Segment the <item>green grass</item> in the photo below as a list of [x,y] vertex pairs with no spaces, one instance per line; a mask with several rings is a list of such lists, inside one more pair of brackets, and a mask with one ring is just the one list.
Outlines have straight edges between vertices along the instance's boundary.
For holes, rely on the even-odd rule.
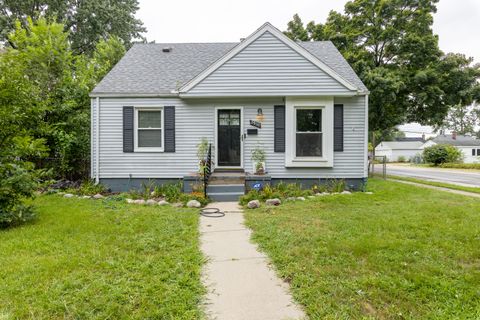
[[246,214],[247,224],[253,231],[253,238],[272,260],[282,278],[289,282],[295,299],[302,304],[311,319],[480,319],[480,203],[477,199],[394,182],[370,179],[368,189],[375,194],[356,193],[352,195],[336,195],[320,197],[303,202],[290,202],[277,207],[248,210]]
[[199,250],[198,215],[196,210],[176,208],[133,206],[110,200],[65,199],[54,195],[38,197],[34,202],[38,209],[38,219],[32,223],[16,228],[0,231],[0,319],[148,319],[193,319],[203,317],[199,307],[204,291],[200,281],[200,274],[203,258]]
[[387,175],[387,178],[405,181],[423,184],[433,186],[446,188],[456,190],[463,191],[480,194],[480,188],[476,187],[469,187],[446,183],[441,182],[431,181],[415,178],[401,176],[393,175]]

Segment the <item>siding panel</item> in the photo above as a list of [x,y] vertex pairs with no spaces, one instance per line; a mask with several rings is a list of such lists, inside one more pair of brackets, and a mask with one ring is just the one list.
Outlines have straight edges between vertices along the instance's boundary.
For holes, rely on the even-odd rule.
[[188,94],[203,95],[219,94],[224,95],[243,95],[250,94],[269,95],[316,95],[338,93],[352,93],[348,89],[274,36],[270,32],[265,33],[239,53],[220,67],[189,91]]
[[[100,114],[101,125],[100,132],[100,178],[140,178],[180,178],[190,173],[197,171],[198,165],[196,154],[197,146],[203,136],[213,144],[214,140],[215,107],[244,106],[244,131],[251,127],[248,120],[255,120],[258,107],[263,109],[264,121],[256,136],[247,136],[244,142],[244,169],[249,172],[253,172],[253,165],[251,159],[252,151],[257,147],[263,148],[266,152],[266,168],[274,178],[363,178],[364,172],[364,158],[365,102],[364,97],[353,97],[351,98],[337,98],[333,102],[344,105],[344,152],[334,152],[334,168],[285,168],[285,153],[274,153],[274,106],[283,104],[282,99],[248,99],[240,100],[206,101],[202,100],[188,101],[174,98],[130,99],[125,98],[121,99],[105,98],[100,99],[101,103]],[[176,116],[175,131],[176,149],[174,153],[123,153],[122,107],[126,105],[147,107],[170,106],[174,105]],[[92,156],[93,163],[95,152]],[[91,150],[94,151],[94,143]]]

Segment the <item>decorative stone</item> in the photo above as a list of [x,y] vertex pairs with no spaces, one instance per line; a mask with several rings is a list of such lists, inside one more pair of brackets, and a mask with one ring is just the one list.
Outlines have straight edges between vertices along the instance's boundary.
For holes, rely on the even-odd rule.
[[98,194],[98,193],[94,195],[93,198],[96,199],[100,199],[104,198],[104,196],[100,194]]
[[199,201],[195,200],[191,200],[187,202],[187,207],[192,208],[199,208],[201,207],[201,203]]
[[260,206],[260,201],[258,200],[252,200],[248,202],[247,206],[249,209],[253,209],[261,207]]
[[183,207],[183,204],[181,203],[176,203],[172,204],[173,207],[177,207],[178,208]]
[[289,197],[285,200],[290,201],[294,201],[297,199],[294,197]]
[[308,196],[309,199],[311,199],[315,198],[315,196]]
[[146,202],[147,205],[155,205],[158,203],[156,201],[152,199],[148,199]]
[[303,197],[297,197],[296,199],[300,201],[304,201],[307,200]]
[[139,200],[134,200],[134,202],[132,203],[137,204],[141,204],[141,205],[145,204],[145,200],[141,199],[137,199]]
[[316,193],[315,195],[316,197],[323,196],[325,195],[322,193]]
[[81,197],[84,199],[89,199],[92,197],[88,195],[85,195]]
[[267,199],[266,201],[266,205],[277,206],[281,204],[281,200],[277,198],[273,198],[275,199]]
[[130,204],[134,203],[134,200],[132,199],[127,198],[126,201],[126,202]]
[[72,198],[75,196],[73,194],[67,193],[62,196],[65,198]]
[[372,195],[374,193],[372,192],[365,192],[365,194]]
[[169,204],[170,203],[165,200],[160,200],[158,203],[159,206],[164,206]]
[[330,195],[330,193],[326,192],[322,192],[322,195]]
[[351,194],[351,192],[346,190],[341,193],[342,194]]

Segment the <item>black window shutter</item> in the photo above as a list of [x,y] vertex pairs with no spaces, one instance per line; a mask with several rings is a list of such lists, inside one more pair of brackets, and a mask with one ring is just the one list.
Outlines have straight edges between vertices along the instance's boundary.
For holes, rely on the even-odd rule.
[[164,109],[164,123],[165,127],[164,140],[165,145],[164,148],[164,152],[175,152],[175,107],[173,106],[165,106]]
[[285,152],[285,106],[283,105],[278,105],[274,106],[274,152]]
[[342,104],[335,104],[334,107],[334,151],[340,151],[340,152],[344,150],[344,108]]
[[123,109],[123,152],[134,152],[134,110],[133,106],[124,106]]

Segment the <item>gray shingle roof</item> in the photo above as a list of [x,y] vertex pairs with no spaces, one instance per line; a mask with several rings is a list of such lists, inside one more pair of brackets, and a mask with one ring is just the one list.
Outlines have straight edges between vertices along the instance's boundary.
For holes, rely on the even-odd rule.
[[458,134],[454,140],[452,135],[439,135],[433,139],[433,143],[434,142],[438,144],[447,144],[455,146],[480,146],[480,140],[474,138],[470,136],[459,135]]
[[376,150],[392,149],[393,150],[403,150],[420,149],[424,142],[420,141],[382,141],[376,148]]
[[[157,44],[135,44],[94,89],[91,94],[168,94],[177,89],[200,73],[239,43],[159,43]],[[367,91],[367,89],[341,54],[330,41],[318,41],[316,42],[299,42],[299,44],[348,81],[363,91]],[[162,52],[165,47],[173,48],[170,53]]]

